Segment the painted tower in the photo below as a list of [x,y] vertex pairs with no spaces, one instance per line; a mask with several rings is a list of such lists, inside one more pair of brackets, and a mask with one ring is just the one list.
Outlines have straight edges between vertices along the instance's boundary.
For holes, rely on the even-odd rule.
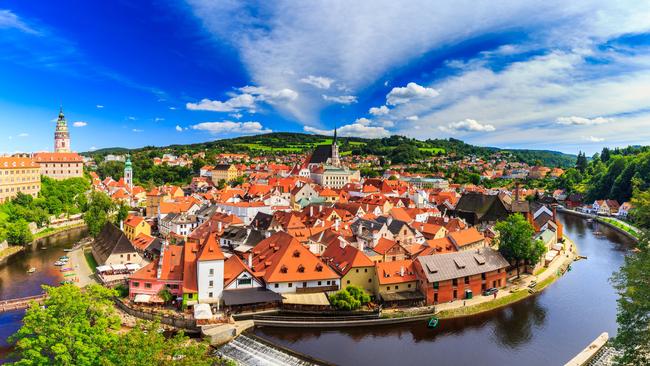
[[66,120],[63,111],[62,107],[61,107],[56,126],[55,133],[55,152],[60,153],[66,153],[70,152],[70,140],[69,133]]
[[133,188],[133,173],[132,164],[130,158],[130,156],[127,156],[127,159],[125,164],[124,175],[124,181],[127,187],[128,186],[130,190],[131,189]]
[[335,126],[332,147],[332,151],[330,163],[334,166],[339,167],[340,165],[339,152],[337,142],[337,130]]

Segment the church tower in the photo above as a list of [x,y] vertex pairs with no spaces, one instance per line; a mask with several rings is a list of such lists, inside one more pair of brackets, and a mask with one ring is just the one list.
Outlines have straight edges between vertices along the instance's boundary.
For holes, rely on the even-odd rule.
[[124,175],[124,179],[125,185],[131,189],[133,188],[133,173],[132,164],[130,158],[130,156],[127,156],[127,159],[125,164]]
[[66,119],[65,119],[62,107],[61,107],[56,126],[55,133],[55,152],[60,153],[70,153],[70,140],[68,128]]
[[333,166],[339,167],[340,165],[339,152],[337,142],[337,131],[336,127],[335,127],[332,145],[331,161],[330,161]]

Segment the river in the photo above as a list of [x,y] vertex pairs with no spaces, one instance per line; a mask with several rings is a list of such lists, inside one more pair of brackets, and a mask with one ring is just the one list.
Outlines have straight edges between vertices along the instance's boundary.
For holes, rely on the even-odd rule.
[[[61,272],[53,264],[60,256],[64,255],[63,249],[72,247],[77,242],[86,234],[85,229],[73,229],[73,230],[57,234],[53,236],[41,239],[33,243],[24,250],[10,258],[6,264],[0,264],[0,300],[37,295],[42,293],[41,284],[56,285],[63,279]],[[20,328],[24,311],[14,311],[0,314],[0,363],[4,361],[10,349],[6,339]],[[26,272],[32,267],[36,268],[36,272],[30,275]]]
[[[560,218],[566,234],[577,244],[580,254],[589,258],[574,263],[571,271],[539,294],[507,307],[465,319],[442,320],[436,329],[430,330],[423,321],[409,324],[340,329],[286,328],[257,327],[254,332],[259,336],[288,348],[334,364],[347,365],[417,365],[424,364],[447,365],[563,365],[605,330],[612,336],[616,334],[616,294],[609,281],[612,273],[622,266],[624,255],[633,243],[630,239],[603,225],[591,224],[578,217],[562,214]],[[600,230],[604,235],[595,235],[594,230]]]

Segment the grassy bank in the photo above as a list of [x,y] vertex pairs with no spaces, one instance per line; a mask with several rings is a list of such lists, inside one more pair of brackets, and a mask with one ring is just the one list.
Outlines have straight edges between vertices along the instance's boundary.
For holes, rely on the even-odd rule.
[[475,305],[440,311],[436,316],[441,319],[461,317],[473,315],[503,307],[519,301],[529,296],[529,292],[526,290],[520,290],[506,296],[498,298],[495,300],[485,302]]
[[598,219],[602,221],[610,224],[628,233],[634,237],[638,239],[639,235],[638,231],[637,231],[626,225],[617,220],[605,217],[599,217]]
[[96,268],[98,265],[96,261],[91,252],[92,251],[86,250],[84,250],[84,256],[88,265],[91,269],[93,273],[96,272]]
[[1,262],[5,259],[23,250],[25,248],[22,246],[9,246],[9,247],[1,251],[0,252],[0,262]]
[[33,239],[36,240],[44,238],[53,235],[72,229],[84,227],[86,225],[83,223],[79,223],[81,224],[77,224],[55,228],[51,228],[49,227],[33,235]]

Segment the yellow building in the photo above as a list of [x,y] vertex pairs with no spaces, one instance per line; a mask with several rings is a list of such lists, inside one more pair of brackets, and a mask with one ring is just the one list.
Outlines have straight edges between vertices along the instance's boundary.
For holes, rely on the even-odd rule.
[[139,234],[145,234],[151,237],[151,226],[145,221],[143,217],[134,215],[129,215],[124,222],[124,232],[129,240],[133,241]]
[[321,256],[324,261],[341,276],[341,289],[351,285],[363,288],[370,294],[376,294],[376,281],[375,268],[374,264],[363,252],[349,244],[343,244],[337,239],[329,243],[327,247]]
[[34,153],[34,159],[40,166],[40,174],[51,178],[59,180],[83,176],[83,158],[76,153],[64,152],[58,152],[52,153],[48,152]]
[[413,264],[413,261],[409,260],[401,260],[397,261],[385,262],[376,264],[376,284],[375,291],[385,300],[392,296],[386,296],[389,294],[394,294],[406,292],[412,292],[417,291],[417,281],[418,281]]
[[20,192],[36,197],[40,191],[41,187],[40,172],[39,164],[30,158],[24,157],[0,157],[0,204],[15,197]]
[[228,182],[238,177],[239,173],[237,167],[232,164],[220,164],[215,166],[211,173],[211,178],[213,183],[217,184],[219,181],[224,180]]

